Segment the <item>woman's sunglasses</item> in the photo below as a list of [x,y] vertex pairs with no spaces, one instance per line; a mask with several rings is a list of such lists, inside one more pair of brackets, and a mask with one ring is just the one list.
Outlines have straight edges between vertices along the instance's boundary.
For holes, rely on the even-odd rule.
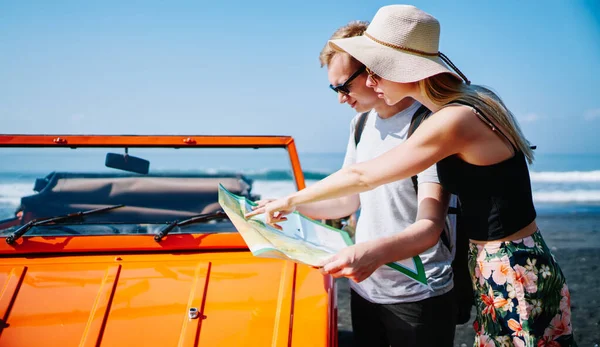
[[329,87],[334,91],[337,93],[341,93],[347,96],[350,92],[349,88],[349,84],[357,77],[366,70],[366,66],[363,66],[360,68],[355,72],[342,84],[334,86],[330,84]]
[[378,81],[379,79],[379,76],[373,72],[373,71],[368,68],[365,68],[366,71],[368,75],[368,77],[370,77],[375,85]]

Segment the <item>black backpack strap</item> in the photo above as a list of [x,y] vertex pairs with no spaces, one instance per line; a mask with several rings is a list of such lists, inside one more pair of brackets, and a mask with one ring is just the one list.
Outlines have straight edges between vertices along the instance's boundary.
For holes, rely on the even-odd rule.
[[367,120],[369,113],[370,112],[363,112],[359,117],[355,125],[354,135],[355,143],[355,147],[359,144],[363,130]]
[[422,105],[417,110],[414,114],[411,120],[411,122],[408,133],[407,138],[409,138],[425,119],[426,119],[431,115],[431,111],[424,106]]
[[[407,138],[411,136],[421,123],[431,115],[431,112],[425,106],[421,106],[415,113],[411,121]],[[418,184],[417,175],[411,177],[415,191],[418,195]],[[454,207],[449,207],[448,214],[458,214],[460,208]]]
[[[407,136],[408,139],[423,121],[431,114],[431,111],[422,105],[414,114],[411,120]],[[418,182],[417,175],[411,176],[411,178],[415,191],[418,195]]]
[[[415,113],[412,118],[408,133],[407,138],[411,136],[414,132],[422,123],[426,119],[431,115],[431,111],[422,105]],[[440,236],[443,244],[450,250],[450,241],[446,232],[442,232]],[[411,176],[411,178],[415,192],[416,192],[418,196],[418,180],[417,175]],[[450,207],[448,213],[456,213],[458,209],[454,207]],[[447,224],[444,228],[449,230]]]

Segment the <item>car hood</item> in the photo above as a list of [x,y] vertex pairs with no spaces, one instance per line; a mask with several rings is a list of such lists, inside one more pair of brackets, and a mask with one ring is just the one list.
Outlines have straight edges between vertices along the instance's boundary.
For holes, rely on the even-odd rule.
[[[316,270],[285,261],[253,257],[249,252],[209,253],[90,255],[30,258],[4,258],[0,267],[0,346],[29,346],[38,344],[62,346],[195,346],[199,344],[211,346],[269,346],[306,345],[326,345],[328,338],[332,288]],[[197,310],[197,315],[189,312],[191,308]]]

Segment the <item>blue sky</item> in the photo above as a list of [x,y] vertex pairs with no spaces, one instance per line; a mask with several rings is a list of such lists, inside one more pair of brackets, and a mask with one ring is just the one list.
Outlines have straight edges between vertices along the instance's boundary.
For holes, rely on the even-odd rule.
[[[0,1],[0,133],[203,134],[274,134],[295,136],[300,152],[343,152],[348,138],[348,122],[354,115],[349,107],[338,104],[335,94],[327,88],[326,70],[319,68],[318,54],[333,31],[353,19],[371,20],[378,8],[392,2],[374,1],[166,1]],[[542,153],[600,153],[600,4],[595,0],[549,1],[415,1],[411,3],[434,15],[442,23],[441,49],[475,83],[493,87],[517,116],[527,136]]]

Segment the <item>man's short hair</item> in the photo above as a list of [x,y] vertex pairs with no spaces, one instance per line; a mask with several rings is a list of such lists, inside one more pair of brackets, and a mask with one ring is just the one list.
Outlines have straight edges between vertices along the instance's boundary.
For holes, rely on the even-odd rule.
[[[367,28],[370,22],[362,21],[352,21],[346,25],[339,28],[334,33],[330,38],[330,40],[337,39],[359,36],[363,35]],[[322,67],[329,65],[333,57],[334,56],[339,53],[339,52],[330,47],[328,43],[326,43],[320,54],[319,58],[321,66]]]

